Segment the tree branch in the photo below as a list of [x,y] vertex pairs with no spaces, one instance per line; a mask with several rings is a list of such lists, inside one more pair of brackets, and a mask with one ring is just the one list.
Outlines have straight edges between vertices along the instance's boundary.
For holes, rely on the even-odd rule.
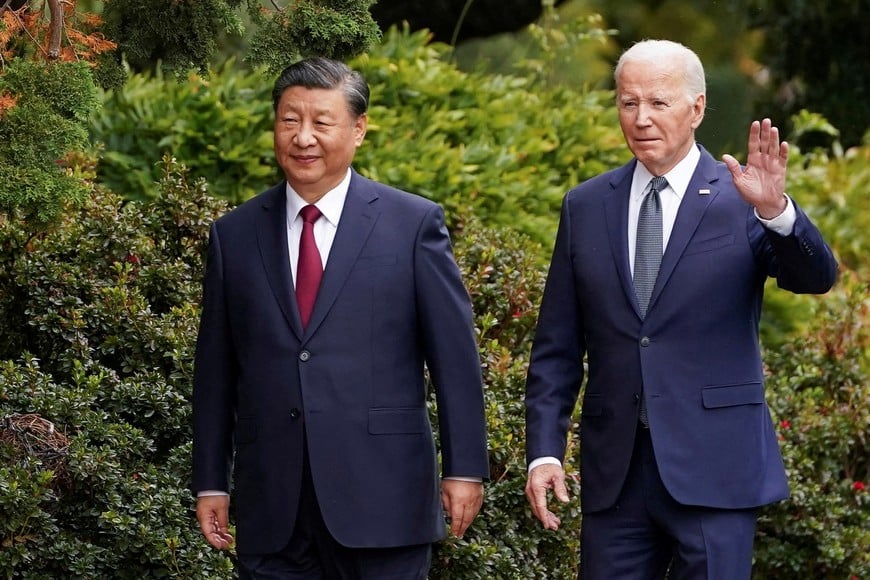
[[50,12],[50,24],[49,29],[50,35],[49,40],[48,55],[50,59],[57,59],[60,54],[60,49],[62,36],[63,20],[63,10],[60,4],[60,0],[47,0]]

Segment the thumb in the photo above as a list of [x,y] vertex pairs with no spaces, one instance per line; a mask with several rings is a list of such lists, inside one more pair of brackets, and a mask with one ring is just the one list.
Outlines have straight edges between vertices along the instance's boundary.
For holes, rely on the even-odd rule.
[[728,154],[722,155],[722,160],[731,174],[734,179],[739,178],[742,174],[742,170],[738,161],[732,156]]
[[563,503],[567,503],[570,499],[565,481],[565,477],[563,476],[554,479],[553,486],[553,491],[554,495],[559,501]]

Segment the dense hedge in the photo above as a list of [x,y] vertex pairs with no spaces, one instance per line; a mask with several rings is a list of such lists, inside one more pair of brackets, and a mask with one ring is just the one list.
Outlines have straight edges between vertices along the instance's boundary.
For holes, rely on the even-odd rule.
[[[609,91],[580,92],[535,87],[525,78],[464,73],[448,61],[445,45],[428,44],[425,31],[410,35],[391,30],[377,49],[351,63],[370,83],[372,96],[367,137],[357,155],[356,166],[369,177],[441,202],[451,217],[472,213],[488,225],[505,225],[548,245],[565,187],[625,161],[629,155],[622,141]],[[189,167],[194,175],[205,177],[215,194],[236,203],[261,191],[276,180],[272,149],[271,76],[261,71],[241,72],[230,65],[214,71],[208,79],[193,75],[185,85],[161,76],[137,76],[121,89],[103,94],[104,106],[92,126],[92,137],[105,145],[99,177],[111,189],[131,199],[146,199],[155,191],[151,185],[160,175],[155,161],[168,152]]]
[[[198,532],[187,487],[189,481],[191,365],[207,226],[228,205],[167,159],[144,183],[146,202],[132,202],[100,189],[52,229],[38,234],[16,219],[0,218],[0,443],[0,573],[9,578],[231,578],[231,558],[210,549]],[[570,578],[576,571],[579,521],[578,480],[570,478],[575,500],[562,507],[563,529],[545,533],[531,517],[522,491],[525,479],[522,395],[529,347],[556,215],[554,207],[563,190],[584,177],[620,163],[626,154],[604,95],[536,94],[521,79],[460,74],[420,38],[389,36],[380,52],[360,60],[383,97],[374,103],[368,143],[359,154],[361,171],[439,200],[449,209],[458,259],[474,302],[485,380],[492,478],[482,512],[463,540],[450,539],[436,548],[432,578]],[[755,566],[759,578],[803,577],[828,578],[870,577],[869,453],[868,298],[866,261],[860,256],[868,237],[853,209],[867,203],[864,187],[850,175],[867,171],[867,147],[842,154],[810,152],[795,157],[791,193],[817,217],[850,270],[830,297],[796,298],[774,290],[767,303],[781,320],[797,320],[768,339],[769,390],[794,491],[793,499],[762,510]],[[217,135],[230,114],[203,117]],[[159,150],[142,150],[144,167],[159,159]],[[218,181],[215,167],[196,168]],[[580,444],[572,439],[572,459]]]

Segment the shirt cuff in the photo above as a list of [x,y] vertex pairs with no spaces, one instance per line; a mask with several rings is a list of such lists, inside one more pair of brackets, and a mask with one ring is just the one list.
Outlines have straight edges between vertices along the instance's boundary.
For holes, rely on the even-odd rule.
[[535,468],[541,465],[548,464],[553,464],[557,465],[562,466],[561,461],[554,457],[546,456],[544,457],[536,458],[529,464],[528,471],[531,472]]
[[226,496],[230,495],[226,492],[217,490],[205,490],[197,493],[197,497],[216,496]]
[[467,482],[478,483],[482,483],[483,479],[481,477],[459,476],[446,476],[442,478],[445,480],[453,480]]
[[790,197],[786,194],[787,206],[781,214],[773,218],[768,220],[760,217],[755,209],[755,217],[767,228],[784,237],[792,234],[796,220],[796,211],[793,203]]

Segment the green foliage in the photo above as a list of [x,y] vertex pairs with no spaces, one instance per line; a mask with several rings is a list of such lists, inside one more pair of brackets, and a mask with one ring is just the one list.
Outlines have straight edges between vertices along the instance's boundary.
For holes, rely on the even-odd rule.
[[103,16],[105,20],[104,33],[119,44],[119,51],[135,70],[151,70],[155,63],[160,62],[169,70],[181,74],[191,69],[206,70],[210,59],[217,49],[216,41],[221,31],[240,36],[243,32],[241,21],[234,10],[241,0],[205,0],[189,1],[167,0],[114,0],[105,3]]
[[196,174],[207,178],[213,193],[236,203],[250,197],[278,179],[272,146],[272,106],[270,96],[272,80],[258,73],[243,74],[233,68],[234,63],[230,61],[207,77],[191,74],[183,84],[160,73],[136,75],[121,89],[101,93],[104,104],[103,111],[91,124],[91,136],[103,149],[98,178],[113,191],[123,194],[126,198],[142,200],[157,193],[153,185],[160,177],[161,168],[154,162],[168,153],[189,167]]
[[870,296],[866,283],[858,283],[855,275],[844,275],[834,295],[817,301],[812,324],[805,337],[766,355],[769,368],[768,392],[772,410],[778,421],[780,438],[792,489],[791,500],[766,507],[759,524],[755,569],[758,577],[864,578],[870,575],[870,451],[870,368],[867,355],[870,348]]
[[425,33],[404,34],[394,29],[388,33],[378,51],[354,63],[369,81],[373,95],[366,140],[358,152],[355,164],[371,177],[441,202],[449,215],[460,216],[472,213],[489,225],[513,228],[550,247],[561,199],[568,187],[616,165],[628,159],[609,92],[576,92],[561,88],[533,90],[530,80],[516,76],[487,75],[461,72],[446,60],[447,46],[427,43]]
[[277,73],[294,61],[306,56],[323,56],[345,61],[364,53],[380,39],[380,30],[369,10],[375,0],[309,0],[294,2],[285,8],[272,11],[259,10],[251,12],[257,31],[251,42],[248,58],[251,62],[267,65],[269,72]]
[[0,211],[11,218],[21,218],[29,223],[31,231],[41,230],[55,220],[68,205],[78,203],[86,196],[90,186],[77,172],[76,163],[68,163],[71,156],[84,150],[87,143],[86,122],[99,104],[88,65],[84,63],[69,63],[61,62],[46,64],[16,59],[0,74],[0,95],[14,100],[14,105],[0,112]]
[[[568,187],[627,160],[629,153],[623,142],[610,92],[534,88],[532,81],[516,76],[494,76],[461,72],[447,60],[448,46],[428,43],[426,34],[391,31],[374,51],[350,63],[366,76],[372,91],[367,138],[357,154],[355,165],[363,174],[442,203],[450,216],[475,215],[490,225],[503,225],[526,234],[550,247],[560,200]],[[278,181],[272,150],[271,78],[236,72],[228,64],[205,80],[194,76],[181,86],[159,76],[136,78],[120,91],[105,94],[104,114],[93,123],[93,137],[106,145],[99,171],[103,183],[129,198],[140,199],[147,195],[157,170],[149,164],[167,152],[189,166],[193,174],[205,177],[215,194],[236,202]]]
[[[207,196],[204,182],[190,183],[184,171],[167,159],[159,199],[147,205],[128,204],[109,192],[98,191],[50,232],[31,239],[15,222],[0,223],[0,245],[17,248],[23,239],[30,239],[25,251],[4,253],[5,263],[0,275],[0,314],[6,323],[0,329],[0,504],[0,575],[5,577],[56,578],[230,577],[231,562],[208,548],[196,527],[189,490],[191,376],[202,263],[210,222],[226,210],[226,204]],[[33,427],[53,424],[54,440]],[[29,426],[20,424],[22,414],[37,418]]]

